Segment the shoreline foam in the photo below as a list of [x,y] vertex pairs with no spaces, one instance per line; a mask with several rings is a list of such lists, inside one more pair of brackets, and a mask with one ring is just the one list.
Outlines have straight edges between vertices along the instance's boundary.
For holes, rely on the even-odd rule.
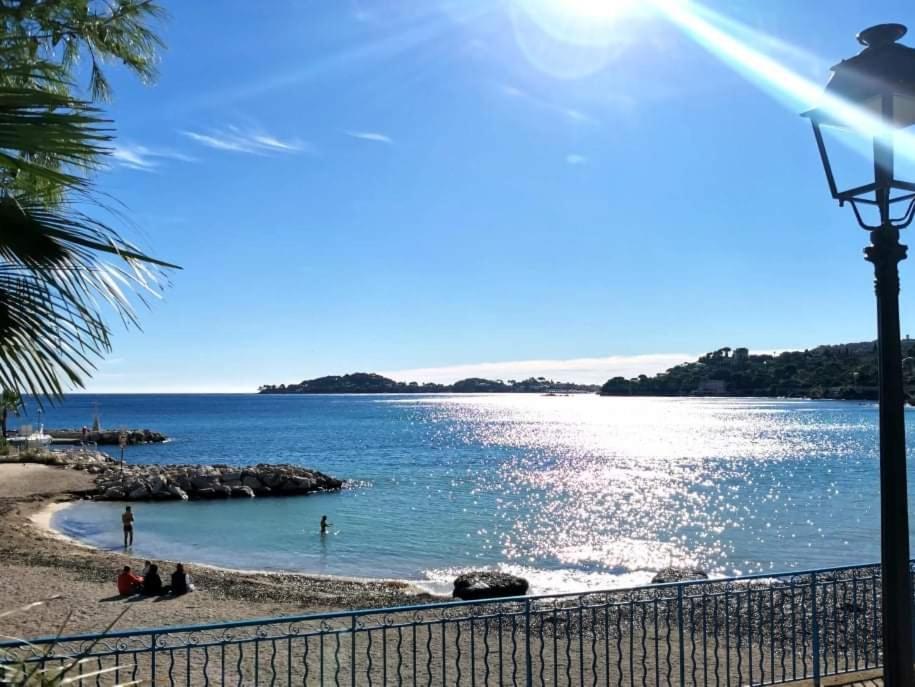
[[[577,571],[580,579],[570,579],[570,571],[565,569],[543,570],[506,562],[493,566],[430,569],[426,571],[427,577],[423,579],[388,577],[370,577],[355,575],[338,575],[291,569],[271,569],[234,567],[205,562],[185,557],[182,561],[197,568],[204,568],[219,572],[250,576],[298,576],[330,582],[338,581],[357,584],[384,583],[406,584],[421,593],[436,597],[450,597],[454,578],[463,573],[479,569],[491,569],[524,577],[530,581],[532,593],[571,593],[599,588],[604,589],[623,588],[648,584],[656,571],[636,570],[619,573],[609,573],[602,571]],[[48,504],[29,518],[33,523],[60,541],[91,551],[124,553],[120,547],[109,549],[86,542],[55,528],[53,524],[54,516],[72,506],[76,501]],[[139,553],[135,555],[156,557],[152,554]]]

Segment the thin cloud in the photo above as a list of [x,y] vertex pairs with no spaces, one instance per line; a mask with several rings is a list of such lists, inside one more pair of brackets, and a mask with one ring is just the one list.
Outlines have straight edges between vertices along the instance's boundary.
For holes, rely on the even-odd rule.
[[580,124],[598,125],[599,121],[591,115],[579,109],[564,106],[534,95],[511,84],[498,84],[498,88],[503,95],[525,101],[533,106],[542,110],[556,114],[572,122]]
[[586,156],[579,154],[568,154],[565,159],[567,164],[575,166],[587,164],[588,160]]
[[350,137],[362,140],[387,144],[392,146],[393,140],[388,136],[379,132],[361,131],[344,131],[345,134]]
[[115,162],[117,166],[138,171],[153,172],[165,161],[170,160],[185,162],[195,162],[194,158],[179,152],[168,149],[153,148],[139,144],[127,143],[120,143],[115,145],[111,153],[111,157]]
[[259,131],[244,130],[233,125],[221,130],[212,130],[207,132],[191,131],[187,130],[181,131],[182,135],[203,146],[222,151],[249,154],[285,153],[289,154],[302,152],[308,148],[307,144],[297,139],[284,140],[276,136]]
[[566,359],[551,359],[480,363],[389,371],[380,373],[399,381],[450,383],[467,377],[481,377],[493,379],[520,379],[542,376],[556,380],[586,384],[601,384],[615,376],[631,378],[641,374],[652,375],[696,358],[694,354],[682,353],[657,354]]

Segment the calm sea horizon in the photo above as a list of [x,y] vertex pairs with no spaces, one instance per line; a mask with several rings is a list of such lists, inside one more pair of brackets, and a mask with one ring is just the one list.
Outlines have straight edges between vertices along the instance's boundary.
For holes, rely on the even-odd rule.
[[[762,573],[876,561],[879,557],[879,496],[876,403],[745,398],[604,398],[592,395],[549,397],[531,394],[459,395],[380,395],[134,394],[112,395],[73,394],[61,406],[47,409],[41,420],[47,428],[91,425],[96,406],[105,428],[149,428],[169,435],[169,443],[127,448],[128,463],[295,463],[351,481],[343,492],[299,497],[207,502],[136,503],[136,558],[163,558],[235,568],[411,580],[445,592],[456,574],[467,569],[496,568],[525,575],[538,592],[641,584],[666,565],[696,565],[715,575]],[[80,501],[54,514],[51,526],[65,535],[100,548],[119,548],[121,504]],[[333,524],[331,535],[321,538],[317,524],[325,513]],[[38,423],[35,412],[20,422]]]

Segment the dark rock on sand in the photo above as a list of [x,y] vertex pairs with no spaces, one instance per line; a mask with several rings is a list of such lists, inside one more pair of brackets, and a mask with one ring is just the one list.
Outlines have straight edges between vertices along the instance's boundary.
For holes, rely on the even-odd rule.
[[530,584],[526,579],[504,573],[484,571],[475,571],[461,575],[454,580],[453,596],[465,600],[518,596],[526,594]]
[[704,571],[698,568],[692,567],[675,567],[671,566],[663,569],[656,574],[651,581],[652,584],[660,584],[680,582],[695,580],[703,580],[708,579],[708,574]]

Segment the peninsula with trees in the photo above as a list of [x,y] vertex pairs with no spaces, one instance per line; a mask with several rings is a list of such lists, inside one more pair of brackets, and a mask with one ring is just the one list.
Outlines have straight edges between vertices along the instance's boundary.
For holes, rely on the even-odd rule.
[[542,377],[533,377],[523,380],[492,380],[480,378],[468,378],[449,384],[399,382],[378,374],[357,372],[350,374],[319,377],[293,384],[269,385],[260,386],[258,392],[262,394],[332,394],[336,393],[367,394],[457,393],[594,393],[599,391],[600,386],[556,381]]
[[[822,399],[876,400],[878,395],[876,342],[872,341],[834,345],[825,345],[802,351],[789,351],[776,354],[751,354],[747,348],[722,348],[704,355],[694,362],[680,364],[654,376],[639,375],[635,378],[613,377],[601,387],[600,394],[606,396],[640,395],[645,396],[713,396],[790,397]],[[907,338],[902,341],[904,381],[909,392],[915,390],[915,341]]]

